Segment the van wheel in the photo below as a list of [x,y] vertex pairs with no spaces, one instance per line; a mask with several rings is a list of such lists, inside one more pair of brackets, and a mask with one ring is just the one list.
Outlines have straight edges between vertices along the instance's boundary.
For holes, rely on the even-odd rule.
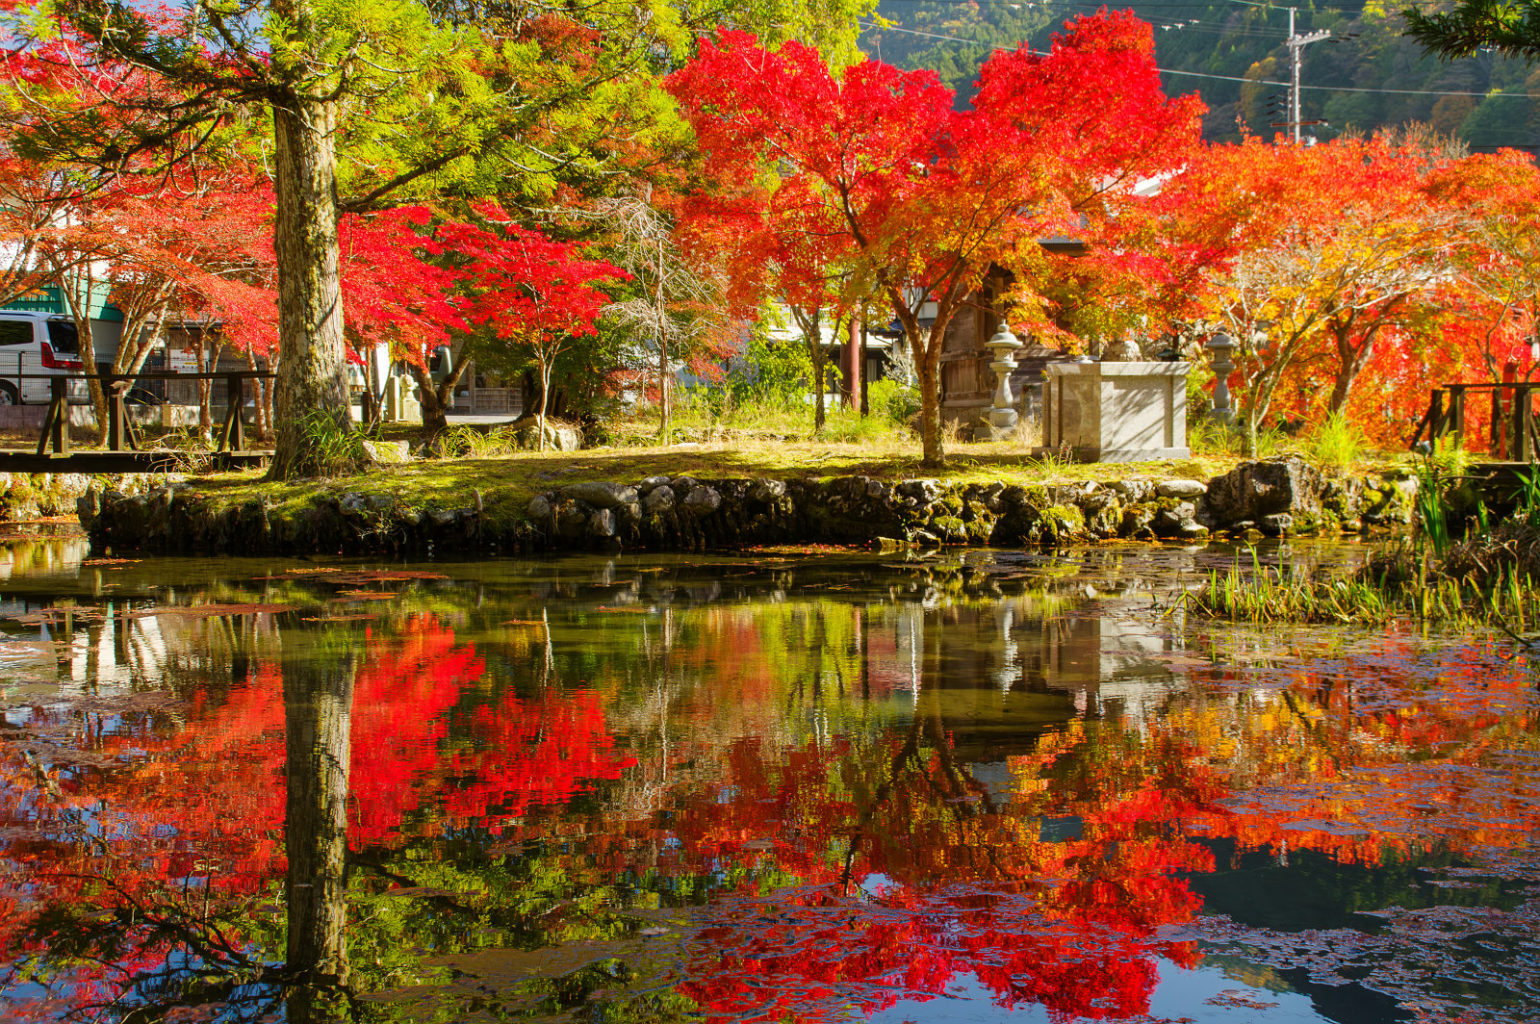
[[0,381],[0,406],[8,406],[20,404],[19,397],[16,387],[11,383],[4,381]]

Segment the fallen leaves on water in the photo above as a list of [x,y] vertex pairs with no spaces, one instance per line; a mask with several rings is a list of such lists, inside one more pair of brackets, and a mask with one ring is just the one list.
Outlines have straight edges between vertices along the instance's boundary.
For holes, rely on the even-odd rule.
[[1238,989],[1227,989],[1204,1001],[1208,1005],[1259,1010],[1279,1006],[1277,1002],[1258,1000]]
[[157,606],[128,613],[130,618],[141,618],[162,616],[175,617],[202,618],[265,614],[280,614],[296,610],[294,605],[282,604],[246,603],[209,603],[211,604],[176,606]]
[[38,609],[23,613],[5,616],[7,620],[30,625],[55,625],[63,623],[68,616],[80,621],[99,621],[103,616],[101,609],[85,606],[56,606]]
[[450,578],[446,574],[417,570],[353,570],[337,566],[286,570],[283,574],[254,577],[260,581],[286,580],[290,581],[316,579],[347,586],[358,586],[391,582],[442,580]]
[[337,597],[341,599],[365,601],[366,600],[392,600],[399,596],[398,592],[360,589],[338,590]]

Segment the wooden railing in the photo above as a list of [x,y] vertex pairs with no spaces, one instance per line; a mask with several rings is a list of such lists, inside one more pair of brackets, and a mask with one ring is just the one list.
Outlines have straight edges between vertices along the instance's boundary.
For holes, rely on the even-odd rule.
[[66,456],[70,453],[69,416],[71,381],[100,380],[108,401],[107,450],[112,452],[139,451],[139,443],[131,420],[127,414],[128,393],[136,383],[151,380],[223,380],[226,384],[227,407],[225,417],[217,436],[216,453],[239,452],[246,447],[241,413],[245,402],[247,381],[274,378],[272,371],[246,371],[184,372],[148,372],[135,375],[115,374],[75,374],[63,375],[41,374],[10,375],[5,379],[48,379],[50,383],[50,401],[35,454]]
[[1535,392],[1540,391],[1540,382],[1489,382],[1470,384],[1447,384],[1433,389],[1428,409],[1419,423],[1408,445],[1415,448],[1421,442],[1435,447],[1440,440],[1453,436],[1461,447],[1473,448],[1467,429],[1467,413],[1473,400],[1484,396],[1490,403],[1490,412],[1487,449],[1493,459],[1514,462],[1534,462],[1540,452],[1540,423],[1535,416],[1533,402]]

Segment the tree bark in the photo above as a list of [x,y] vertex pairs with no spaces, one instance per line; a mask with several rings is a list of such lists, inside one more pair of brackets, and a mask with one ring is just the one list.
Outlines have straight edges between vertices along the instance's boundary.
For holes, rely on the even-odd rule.
[[1339,367],[1328,406],[1328,412],[1334,414],[1344,414],[1354,384],[1373,356],[1375,340],[1383,322],[1375,323],[1365,330],[1360,344],[1354,345],[1352,341],[1352,320],[1346,326],[1332,326],[1339,358]]
[[656,277],[654,282],[653,307],[653,317],[659,348],[660,427],[659,434],[660,443],[667,445],[671,443],[671,413],[668,389],[669,378],[668,369],[668,316],[664,290],[665,274],[665,242],[660,237],[657,241]]
[[816,307],[810,314],[793,305],[792,310],[793,316],[802,334],[812,368],[812,387],[815,393],[815,434],[822,431],[826,422],[825,384],[825,371],[826,355],[822,346],[821,325],[822,310]]
[[941,414],[939,360],[941,345],[934,343],[925,346],[916,333],[907,339],[914,355],[918,374],[921,403],[922,466],[927,469],[938,469],[944,466],[944,457]]
[[544,360],[539,360],[541,396],[537,419],[537,428],[539,435],[537,451],[544,452],[546,445],[546,436],[545,432],[547,408],[549,403],[551,369],[549,363]]
[[668,346],[660,326],[659,341],[660,352],[659,357],[660,421],[659,438],[664,445],[671,443],[671,413],[669,393],[668,356]]
[[[212,439],[213,429],[211,407],[212,379],[200,376],[196,382],[198,397],[200,435],[206,443]],[[207,332],[199,330],[196,334],[195,350],[197,358],[198,373],[202,373],[212,368],[212,362],[208,357]]]
[[867,369],[869,331],[864,312],[861,320],[857,358],[861,369],[860,377],[859,408],[860,415],[864,417],[870,415],[869,390],[869,383]]
[[[258,378],[252,378],[256,390],[255,417],[255,431],[258,436],[265,438],[269,436],[271,424],[268,402],[269,392],[268,381]],[[260,369],[255,352],[249,349],[245,354],[248,368],[255,373]]]
[[287,856],[287,970],[302,982],[323,985],[346,985],[349,973],[345,935],[346,913],[345,862],[350,759],[350,720],[353,690],[353,665],[350,655],[324,657],[308,650],[305,655],[283,659],[287,784],[284,848]]
[[856,319],[853,315],[845,326],[842,350],[843,393],[842,397],[845,407],[861,412],[864,370],[861,341],[862,335]]
[[275,239],[279,300],[280,361],[275,394],[276,446],[268,478],[282,480],[316,474],[319,468],[314,426],[318,416],[330,419],[339,430],[351,427],[339,275],[335,169],[336,103],[306,98],[296,92],[273,106],[275,138],[274,168],[277,200]]

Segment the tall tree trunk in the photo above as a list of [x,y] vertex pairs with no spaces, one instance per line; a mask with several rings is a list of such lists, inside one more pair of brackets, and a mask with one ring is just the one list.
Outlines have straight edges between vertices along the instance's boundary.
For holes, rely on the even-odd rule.
[[320,467],[312,425],[316,416],[329,418],[340,430],[351,428],[339,272],[334,140],[337,104],[302,97],[296,92],[273,106],[275,141],[274,164],[277,200],[275,238],[279,300],[279,333],[282,352],[275,393],[276,446],[268,478],[282,480],[315,474]]
[[[258,436],[264,438],[268,437],[271,423],[268,413],[268,381],[260,378],[252,378],[256,391],[255,414],[255,431]],[[248,368],[253,372],[259,372],[259,365],[255,352],[248,348],[245,355]]]
[[[93,261],[85,260],[66,267],[58,268],[54,277],[77,331],[78,357],[84,374],[97,374],[97,362],[90,313],[97,296],[97,283],[91,276]],[[96,417],[97,433],[96,443],[105,445],[108,432],[108,405],[105,391],[100,380],[92,379],[86,382],[89,399]]]
[[549,402],[551,369],[549,363],[544,360],[539,360],[541,397],[537,418],[537,428],[539,436],[537,451],[544,452],[546,445],[546,415]]
[[822,309],[815,307],[810,313],[794,305],[791,309],[795,321],[802,334],[813,372],[811,385],[814,391],[815,405],[815,435],[823,430],[826,419],[825,387],[826,381],[825,370],[826,354],[822,345],[821,325]]
[[[199,412],[199,433],[205,442],[212,440],[213,426],[211,409],[212,379],[200,376],[196,382]],[[207,332],[201,330],[196,333],[195,348],[198,370],[200,374],[212,369],[212,364],[208,357]]]
[[919,380],[921,411],[922,465],[925,469],[941,469],[944,464],[939,363],[940,345],[933,337],[931,345],[923,345],[917,333],[907,338],[915,359]]
[[323,985],[345,985],[349,972],[345,934],[346,912],[345,862],[350,758],[350,722],[354,674],[352,656],[336,652],[321,653],[311,649],[283,660],[287,784],[284,848],[287,856],[287,970],[302,982]]
[[660,439],[663,444],[671,444],[671,412],[669,391],[668,342],[668,313],[664,287],[665,277],[665,242],[660,239],[657,244],[657,258],[654,301],[654,320],[658,334],[659,355],[660,419]]
[[[441,384],[435,384],[427,369],[409,364],[409,370],[417,386],[422,426],[422,435],[425,446],[429,446],[448,429],[447,416],[448,403]],[[454,385],[449,384],[450,396]]]
[[842,399],[845,406],[859,412],[861,404],[863,369],[861,349],[861,335],[856,319],[853,315],[845,325],[844,336],[842,347],[842,372],[843,378]]
[[869,383],[867,369],[869,330],[867,321],[863,312],[859,337],[858,358],[860,369],[859,413],[864,417],[870,415],[869,390]]
[[1374,344],[1381,324],[1376,324],[1367,329],[1361,344],[1353,346],[1349,332],[1335,332],[1339,359],[1339,368],[1328,405],[1328,413],[1341,414],[1345,412],[1352,388],[1356,380],[1373,356]]
[[668,365],[668,346],[660,330],[659,343],[659,363],[658,376],[660,395],[660,420],[659,439],[662,444],[671,444],[671,412],[669,392]]
[[409,371],[418,387],[418,398],[422,421],[422,438],[425,451],[436,450],[448,430],[447,413],[452,406],[454,391],[471,361],[455,360],[450,371],[441,382],[434,383],[428,370],[424,367],[408,364]]
[[821,337],[814,336],[812,342],[814,369],[815,407],[815,433],[822,432],[826,421],[826,371],[827,357],[821,343]]

